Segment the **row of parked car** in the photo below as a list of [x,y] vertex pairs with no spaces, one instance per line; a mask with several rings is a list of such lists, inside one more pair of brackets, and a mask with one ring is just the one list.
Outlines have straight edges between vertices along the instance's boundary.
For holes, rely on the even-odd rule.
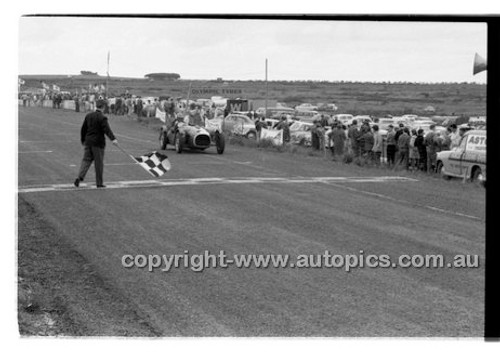
[[[381,135],[385,137],[390,125],[397,129],[401,123],[410,129],[423,129],[425,135],[429,130],[431,125],[436,125],[435,131],[442,136],[447,129],[443,126],[438,125],[432,119],[419,117],[415,115],[405,115],[401,117],[381,118],[374,121],[369,115],[362,115],[354,116],[350,114],[338,114],[330,116],[328,115],[323,115],[328,125],[327,128],[335,122],[339,122],[347,127],[353,124],[354,119],[357,121],[358,126],[367,121],[370,125],[378,124]],[[215,120],[224,125],[225,130],[234,134],[252,139],[256,139],[257,133],[253,120],[244,113],[235,113],[230,114],[223,119]],[[310,132],[314,120],[322,118],[321,116],[305,119],[295,116],[287,116],[290,126],[291,136],[299,142],[310,146]],[[279,116],[265,119],[269,126],[274,126],[278,121]],[[460,126],[467,130],[472,129],[466,123]]]
[[[458,128],[464,128],[467,132],[459,146],[449,151],[443,151],[438,154],[437,168],[444,178],[457,177],[486,183],[486,130],[473,128],[467,124],[462,124]],[[214,125],[233,134],[255,140],[257,134],[254,121],[244,114],[233,113],[224,118],[209,120]],[[441,136],[447,131],[445,127],[437,125],[432,119],[413,116],[404,116],[396,118],[382,118],[377,121],[382,137],[386,137],[389,125],[397,127],[402,123],[411,129],[424,129],[425,134],[432,124],[436,125],[435,131]],[[288,119],[290,123],[290,130],[291,142],[299,145],[311,146],[311,129],[314,122]],[[347,114],[340,114],[332,117],[330,122],[339,121],[347,126],[356,119],[359,125],[367,120],[372,125],[376,123],[367,115],[355,116]],[[265,121],[270,129],[280,120],[266,117]],[[325,135],[325,146],[330,147],[327,134],[331,127],[327,125]]]

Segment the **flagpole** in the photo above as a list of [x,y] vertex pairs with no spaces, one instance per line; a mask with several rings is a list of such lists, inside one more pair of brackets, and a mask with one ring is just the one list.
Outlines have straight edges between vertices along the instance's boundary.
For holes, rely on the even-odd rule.
[[106,85],[105,94],[106,98],[108,98],[108,94],[109,78],[109,72],[110,56],[110,52],[108,49],[107,62],[107,72]]
[[135,163],[140,164],[135,158],[135,157],[126,151],[121,147],[120,146],[120,145],[116,143],[112,143],[125,154],[129,156],[131,158],[132,158]]
[[265,76],[266,90],[265,107],[265,112],[264,117],[267,118],[268,99],[268,60],[266,57],[265,62]]

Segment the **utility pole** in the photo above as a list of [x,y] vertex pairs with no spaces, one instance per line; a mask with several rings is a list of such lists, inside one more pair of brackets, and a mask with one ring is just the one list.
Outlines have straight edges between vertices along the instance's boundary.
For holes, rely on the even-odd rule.
[[267,117],[268,99],[268,60],[266,57],[265,62],[265,76],[266,90],[265,107],[265,115],[263,116]]

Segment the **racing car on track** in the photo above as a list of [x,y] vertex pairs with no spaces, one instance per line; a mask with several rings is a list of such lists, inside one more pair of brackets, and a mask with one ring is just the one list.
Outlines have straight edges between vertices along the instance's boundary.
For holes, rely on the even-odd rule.
[[186,149],[197,150],[204,150],[208,148],[213,144],[216,148],[218,154],[223,154],[225,147],[225,138],[220,128],[212,124],[206,123],[205,126],[187,124],[176,119],[171,126],[163,125],[160,131],[159,141],[162,150],[166,150],[168,144],[173,145],[177,153],[182,153],[182,151]]

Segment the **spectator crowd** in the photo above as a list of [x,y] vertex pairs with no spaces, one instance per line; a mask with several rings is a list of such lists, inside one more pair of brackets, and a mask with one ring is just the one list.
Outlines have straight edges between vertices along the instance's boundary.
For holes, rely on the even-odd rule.
[[[425,135],[423,129],[413,129],[401,123],[397,127],[389,125],[386,133],[382,135],[378,124],[365,121],[359,124],[355,119],[349,126],[337,121],[330,122],[326,117],[322,116],[314,121],[310,131],[311,144],[313,151],[325,151],[328,147],[334,161],[354,162],[363,166],[385,166],[392,169],[405,169],[414,171],[437,172],[436,161],[438,152],[448,150],[458,146],[466,130],[451,123],[444,132],[438,132],[435,125],[431,125]],[[34,94],[20,93],[19,98],[22,102],[22,106],[51,106],[56,109],[60,109],[63,102],[72,102],[72,108],[77,112],[86,112],[95,111],[97,101],[105,102],[104,113],[120,116],[127,115],[135,115],[139,117],[155,117],[157,108],[164,113],[167,119],[176,119],[178,114],[185,113],[189,103],[190,112],[194,110],[206,119],[223,118],[228,114],[228,110],[214,105],[203,105],[172,97],[142,97],[126,93],[109,99],[102,93],[72,94],[68,92],[48,92],[44,94]],[[283,115],[270,127],[266,118],[251,111],[245,114],[254,121],[259,141],[261,130],[269,127],[283,131],[283,143],[289,143],[291,139],[290,124],[294,122],[290,115]]]

